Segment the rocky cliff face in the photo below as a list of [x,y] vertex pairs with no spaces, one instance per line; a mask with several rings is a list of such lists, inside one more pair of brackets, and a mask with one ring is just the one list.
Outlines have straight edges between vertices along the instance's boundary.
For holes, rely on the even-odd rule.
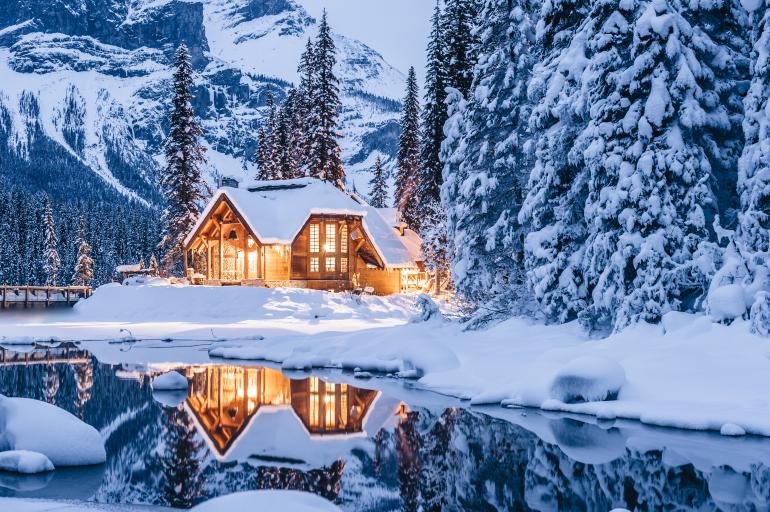
[[[268,91],[281,99],[296,76],[296,63],[308,37],[315,35],[316,21],[292,0],[211,0],[197,1],[151,0],[7,0],[0,5],[0,178],[55,194],[112,196],[114,192],[149,204],[158,201],[155,183],[162,162],[160,146],[164,137],[173,51],[182,41],[190,48],[196,73],[195,107],[204,127],[209,151],[209,176],[213,179],[219,174],[254,174],[247,161],[255,149],[255,132],[262,118]],[[360,189],[368,183],[367,171],[377,151],[389,157],[395,154],[403,76],[364,43],[336,35],[343,104],[341,115],[343,158]]]

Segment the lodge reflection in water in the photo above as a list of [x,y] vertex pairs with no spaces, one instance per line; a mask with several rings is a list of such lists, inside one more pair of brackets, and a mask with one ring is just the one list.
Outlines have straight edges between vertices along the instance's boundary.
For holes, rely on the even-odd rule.
[[362,432],[364,419],[379,392],[361,389],[342,383],[329,383],[315,377],[299,380],[288,379],[280,371],[267,368],[248,368],[231,366],[190,367],[186,372],[191,384],[187,403],[200,424],[220,454],[225,454],[256,414],[263,408],[291,408],[310,435],[348,434]]

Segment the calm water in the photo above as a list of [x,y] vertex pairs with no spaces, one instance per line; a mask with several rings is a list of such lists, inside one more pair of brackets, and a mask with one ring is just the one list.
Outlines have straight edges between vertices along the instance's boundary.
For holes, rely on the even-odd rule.
[[728,439],[718,435],[649,428],[633,423],[595,423],[532,411],[499,409],[469,410],[433,394],[416,392],[387,380],[355,381],[344,375],[283,374],[278,370],[254,366],[220,365],[189,366],[181,370],[190,381],[189,393],[152,394],[149,375],[139,367],[100,364],[89,353],[72,348],[37,351],[24,357],[0,350],[0,394],[45,400],[73,413],[102,432],[108,453],[107,464],[83,469],[60,469],[42,476],[18,476],[0,472],[0,496],[39,497],[188,507],[213,496],[251,489],[300,489],[322,495],[348,510],[380,511],[403,510],[606,510],[619,506],[637,510],[770,510],[770,440],[758,438]]

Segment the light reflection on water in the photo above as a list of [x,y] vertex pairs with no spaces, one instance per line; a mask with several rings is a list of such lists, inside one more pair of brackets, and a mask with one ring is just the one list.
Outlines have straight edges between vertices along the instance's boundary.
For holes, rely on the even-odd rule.
[[70,411],[103,432],[109,459],[104,465],[31,476],[0,473],[0,495],[187,507],[214,496],[251,489],[297,489],[317,493],[349,510],[608,510],[615,507],[643,510],[768,510],[770,506],[770,440],[757,438],[729,439],[713,435],[644,427],[630,422],[606,424],[531,411],[494,409],[480,411],[442,405],[440,399],[420,400],[421,395],[367,389],[321,375],[289,378],[278,370],[256,366],[200,365],[179,368],[189,382],[188,392],[152,393],[149,374],[141,367],[100,364],[86,352],[69,347],[20,355],[0,350],[0,393],[44,400]]

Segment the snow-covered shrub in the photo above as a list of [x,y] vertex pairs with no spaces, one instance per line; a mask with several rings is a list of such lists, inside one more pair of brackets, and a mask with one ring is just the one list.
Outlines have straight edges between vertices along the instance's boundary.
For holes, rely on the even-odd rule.
[[724,262],[713,278],[707,295],[708,311],[712,319],[716,321],[731,321],[742,316],[746,311],[749,304],[746,297],[745,284],[749,274],[745,261],[736,250],[731,242],[724,251]]
[[413,323],[429,321],[434,318],[443,318],[439,307],[433,299],[426,294],[422,293],[418,297],[416,301],[416,306],[419,312],[411,319]]
[[602,357],[592,356],[584,356],[573,360],[567,364],[554,376],[550,389],[550,397],[566,403],[574,403],[615,400],[626,380],[625,371],[621,365],[613,360]]
[[763,336],[770,336],[770,294],[766,291],[760,291],[756,296],[750,311],[751,325],[751,331],[755,334]]

